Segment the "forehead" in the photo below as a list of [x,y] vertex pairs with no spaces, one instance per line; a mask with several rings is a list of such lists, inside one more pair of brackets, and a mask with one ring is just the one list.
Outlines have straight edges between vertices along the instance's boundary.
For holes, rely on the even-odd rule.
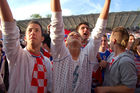
[[37,28],[41,29],[41,28],[38,24],[32,23],[33,24],[29,24],[27,28]]
[[134,36],[130,35],[132,36],[129,36],[129,38],[134,39]]
[[84,27],[89,27],[89,26],[85,24],[81,24],[79,27],[79,28]]
[[72,32],[68,34],[68,36],[73,35],[79,35],[80,37],[80,34],[76,32]]

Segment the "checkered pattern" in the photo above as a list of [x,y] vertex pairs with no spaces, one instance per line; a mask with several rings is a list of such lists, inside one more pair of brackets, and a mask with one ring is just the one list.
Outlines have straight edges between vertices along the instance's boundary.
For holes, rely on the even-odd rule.
[[36,63],[35,63],[32,75],[31,86],[36,87],[37,87],[37,93],[44,93],[46,89],[47,85],[47,71],[45,65],[44,66],[42,59],[43,61],[43,57],[40,56],[39,58],[37,55],[36,59]]

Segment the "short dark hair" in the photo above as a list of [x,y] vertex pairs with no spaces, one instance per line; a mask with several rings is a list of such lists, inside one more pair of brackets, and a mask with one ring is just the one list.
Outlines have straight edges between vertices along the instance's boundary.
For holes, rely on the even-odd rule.
[[49,34],[43,34],[44,40],[42,43],[44,44],[48,44],[47,45],[50,49],[51,43],[51,39]]
[[27,27],[31,24],[36,24],[40,26],[42,35],[43,37],[43,30],[42,26],[39,22],[35,20],[31,20],[31,22],[30,20],[27,26]]
[[129,37],[131,36],[135,37],[134,36],[133,34],[130,34]]
[[89,28],[89,23],[87,22],[82,22],[78,24],[76,28],[77,33],[79,29],[79,28],[82,24],[87,25]]

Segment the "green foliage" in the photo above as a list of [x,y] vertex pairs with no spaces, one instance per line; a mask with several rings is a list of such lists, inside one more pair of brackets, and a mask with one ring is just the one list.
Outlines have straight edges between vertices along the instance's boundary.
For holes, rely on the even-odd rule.
[[31,19],[39,19],[43,17],[39,14],[33,14],[29,17],[31,17]]
[[140,11],[140,8],[138,8],[137,11]]
[[47,18],[51,18],[52,15],[51,14],[47,14],[46,16]]

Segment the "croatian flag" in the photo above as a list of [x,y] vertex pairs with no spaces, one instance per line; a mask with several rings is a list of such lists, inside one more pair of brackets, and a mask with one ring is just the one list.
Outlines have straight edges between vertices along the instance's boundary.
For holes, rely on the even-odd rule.
[[65,42],[68,35],[71,31],[70,31],[66,29],[64,29],[65,34],[64,36],[64,40]]

